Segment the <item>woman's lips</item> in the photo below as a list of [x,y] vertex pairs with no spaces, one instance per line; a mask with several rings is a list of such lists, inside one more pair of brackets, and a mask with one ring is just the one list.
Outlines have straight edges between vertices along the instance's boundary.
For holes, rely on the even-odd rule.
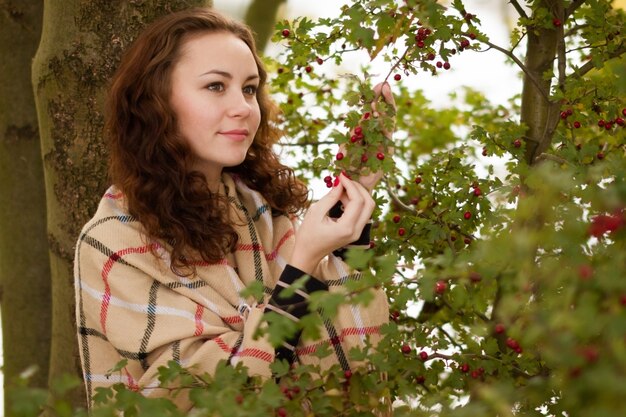
[[241,141],[245,140],[248,136],[249,135],[249,131],[244,129],[236,129],[234,130],[224,131],[218,132],[222,135],[227,137],[232,140],[237,141]]

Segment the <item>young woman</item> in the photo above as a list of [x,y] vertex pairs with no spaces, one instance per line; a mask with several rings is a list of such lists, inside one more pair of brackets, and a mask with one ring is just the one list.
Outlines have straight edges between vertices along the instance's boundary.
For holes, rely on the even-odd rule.
[[[149,26],[128,49],[112,81],[107,100],[106,129],[110,155],[111,188],[106,191],[93,218],[84,227],[77,242],[75,262],[76,315],[84,379],[90,404],[95,388],[121,382],[147,396],[166,396],[170,391],[158,388],[157,369],[173,359],[196,373],[212,373],[220,360],[247,365],[250,374],[271,377],[270,364],[279,359],[302,363],[319,363],[313,354],[318,346],[330,345],[334,354],[320,361],[323,368],[338,364],[346,370],[355,365],[348,359],[348,351],[370,339],[375,343],[388,316],[386,298],[381,290],[374,290],[374,300],[366,307],[342,306],[336,319],[324,322],[320,340],[300,340],[299,334],[275,349],[266,339],[253,337],[264,315],[275,312],[296,321],[308,312],[307,300],[312,291],[342,291],[345,281],[360,277],[341,260],[341,249],[350,245],[369,246],[369,222],[375,204],[369,192],[380,175],[370,175],[359,183],[341,175],[330,192],[309,208],[306,186],[295,178],[293,171],[280,163],[272,148],[279,136],[273,124],[276,113],[265,89],[266,73],[256,52],[252,35],[247,27],[208,9],[192,9],[167,16]],[[263,284],[265,296],[257,300],[240,296],[240,291],[255,281]],[[286,298],[279,294],[297,279],[309,274],[304,289]],[[190,400],[181,394],[173,399],[182,410],[191,408]],[[378,85],[376,91],[393,103],[388,85]],[[108,372],[124,358],[127,362],[120,372]],[[297,229],[295,216],[308,208]]]

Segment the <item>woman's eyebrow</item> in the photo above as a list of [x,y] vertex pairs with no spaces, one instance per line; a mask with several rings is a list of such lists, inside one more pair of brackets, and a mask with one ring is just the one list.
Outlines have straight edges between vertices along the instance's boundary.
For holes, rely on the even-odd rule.
[[[212,74],[216,74],[226,78],[231,79],[233,78],[232,74],[226,71],[219,70],[217,69],[213,69],[215,70],[210,70],[200,75],[200,77]],[[245,81],[247,81],[260,78],[258,74],[252,74],[247,77]]]

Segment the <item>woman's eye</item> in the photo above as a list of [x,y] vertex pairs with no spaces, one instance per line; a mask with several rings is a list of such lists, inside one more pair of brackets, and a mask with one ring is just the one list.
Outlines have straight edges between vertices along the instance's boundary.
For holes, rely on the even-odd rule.
[[256,95],[257,89],[257,87],[252,85],[251,86],[247,86],[243,88],[244,93],[248,95]]
[[224,91],[224,87],[223,83],[210,83],[206,88],[211,91],[220,92]]

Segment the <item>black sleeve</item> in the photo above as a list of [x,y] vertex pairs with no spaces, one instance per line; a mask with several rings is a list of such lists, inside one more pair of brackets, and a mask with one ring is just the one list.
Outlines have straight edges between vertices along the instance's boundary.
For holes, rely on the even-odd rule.
[[[345,259],[345,253],[348,249],[352,247],[369,248],[372,222],[370,220],[365,226],[361,233],[360,237],[355,241],[346,246],[333,251],[333,254],[341,258],[341,259]],[[339,218],[343,213],[342,205],[341,202],[337,202],[329,211],[329,217],[334,218]]]
[[[328,291],[327,284],[311,276],[305,283],[304,287],[295,291],[287,297],[283,293],[298,279],[308,274],[290,265],[286,265],[274,289],[268,304],[265,309],[265,312],[273,311],[297,322],[302,317],[308,313],[308,304],[309,294],[318,291]],[[299,332],[288,340],[284,341],[283,345],[275,349],[275,355],[276,359],[286,359],[290,364],[296,360],[295,349],[300,338],[301,332]]]

